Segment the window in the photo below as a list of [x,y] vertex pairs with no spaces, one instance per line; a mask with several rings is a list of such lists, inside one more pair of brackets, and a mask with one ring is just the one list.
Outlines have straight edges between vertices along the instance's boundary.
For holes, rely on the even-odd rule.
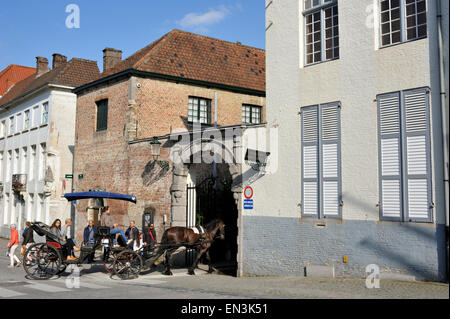
[[36,145],[32,145],[31,147],[30,154],[30,164],[28,172],[29,172],[29,181],[32,181],[34,178],[35,167],[36,159]]
[[429,114],[428,89],[416,89],[378,96],[378,129],[379,151],[379,176],[380,198],[380,219],[386,220],[405,221],[431,222],[431,208],[432,204],[431,193],[431,170],[430,157]]
[[301,122],[302,140],[302,216],[307,217],[320,218],[341,218],[342,197],[341,174],[340,125],[340,103],[331,103],[302,108],[302,118]]
[[14,117],[10,117],[9,122],[10,126],[9,127],[9,135],[11,135],[15,133],[15,119]]
[[43,102],[42,108],[41,125],[48,124],[48,102],[44,103]]
[[189,96],[188,113],[188,122],[192,123],[211,124],[211,100],[202,98],[190,97]]
[[39,110],[39,106],[35,106],[34,108],[33,106],[33,127],[37,127],[39,124],[40,117]]
[[6,133],[6,120],[2,120],[4,121],[1,121],[0,126],[0,138],[1,138],[5,137]]
[[28,130],[30,127],[30,110],[26,110],[24,114],[24,130]]
[[27,159],[28,161],[27,152],[28,151],[27,147],[23,147],[22,150],[21,168],[20,171],[21,174],[26,174],[27,172]]
[[17,133],[21,132],[23,129],[23,115],[22,113],[18,113],[16,116],[16,129],[15,129]]
[[19,174],[19,159],[20,161],[19,154],[19,149],[15,149],[14,154],[13,162],[13,166],[12,170],[13,174]]
[[385,46],[406,41],[422,38],[427,36],[426,13],[426,0],[380,0],[380,23],[381,45]]
[[97,106],[97,123],[96,130],[98,131],[102,131],[107,129],[108,113],[108,101],[109,100],[106,99],[96,102]]
[[261,111],[262,107],[259,106],[247,105],[244,104],[242,108],[242,122],[248,124],[260,124],[261,122]]
[[305,24],[305,63],[310,64],[339,58],[339,38],[338,15],[338,9],[337,0],[304,0],[304,12],[303,12]]
[[[5,182],[3,180],[3,164],[4,152],[2,151],[0,151],[0,183],[1,183]],[[1,196],[1,191],[0,194]]]
[[47,155],[46,147],[46,143],[41,143],[40,145],[40,149],[39,168],[39,180],[43,180],[45,178],[46,174],[46,153]]
[[7,182],[11,181],[12,173],[11,169],[12,159],[12,150],[9,150],[7,156],[6,167],[5,172],[6,176],[5,181]]

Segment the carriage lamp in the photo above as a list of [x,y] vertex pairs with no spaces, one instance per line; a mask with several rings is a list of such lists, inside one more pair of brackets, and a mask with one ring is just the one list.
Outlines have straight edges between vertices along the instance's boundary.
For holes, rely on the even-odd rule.
[[159,155],[160,157],[161,144],[158,139],[157,137],[153,137],[150,143],[152,155],[154,159],[158,159]]

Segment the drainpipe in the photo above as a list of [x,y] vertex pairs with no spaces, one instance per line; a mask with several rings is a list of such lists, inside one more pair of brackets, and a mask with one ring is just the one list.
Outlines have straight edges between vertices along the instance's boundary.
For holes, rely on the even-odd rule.
[[446,217],[446,247],[447,253],[446,257],[447,269],[447,280],[448,282],[449,262],[448,260],[449,256],[449,240],[448,236],[449,222],[449,156],[447,122],[448,115],[447,108],[448,107],[445,89],[445,75],[444,54],[444,50],[442,28],[442,19],[441,0],[437,0],[437,17],[438,39],[439,68],[440,76],[440,97],[442,126],[443,142],[444,168],[444,189]]
[[[217,129],[217,121],[218,115],[217,117],[218,105],[218,95],[216,90],[214,93],[214,128]],[[217,185],[217,165],[214,157],[213,164],[213,171],[214,185],[214,189],[216,189]],[[215,155],[214,156],[215,158]]]

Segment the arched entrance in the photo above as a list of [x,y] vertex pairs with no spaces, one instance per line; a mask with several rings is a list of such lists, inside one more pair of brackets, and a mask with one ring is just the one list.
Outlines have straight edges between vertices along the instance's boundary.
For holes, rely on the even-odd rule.
[[241,165],[236,163],[232,154],[233,163],[227,163],[223,161],[216,163],[180,163],[174,165],[172,187],[171,185],[172,205],[171,209],[172,215],[172,226],[194,226],[192,223],[204,225],[217,218],[223,220],[226,226],[225,231],[225,241],[217,240],[211,249],[210,254],[214,267],[221,272],[234,276],[238,275],[238,266],[239,262],[238,245],[239,235],[238,230],[239,221],[240,195],[242,191]]

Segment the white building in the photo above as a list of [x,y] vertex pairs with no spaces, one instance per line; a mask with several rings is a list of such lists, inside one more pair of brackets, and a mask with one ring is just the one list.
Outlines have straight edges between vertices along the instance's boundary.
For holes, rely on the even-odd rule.
[[61,196],[66,192],[71,192],[72,181],[68,175],[72,174],[75,124],[76,96],[71,90],[98,77],[99,72],[96,62],[74,58],[67,63],[67,57],[54,53],[52,70],[49,69],[48,60],[42,57],[37,57],[37,73],[16,84],[0,100],[0,236],[9,237],[9,225],[15,223],[21,231],[26,221],[40,221],[50,224],[57,218],[62,220],[71,217],[71,205]]
[[250,274],[303,273],[315,268],[339,275],[365,276],[365,267],[370,264],[378,265],[381,271],[413,275],[417,278],[444,280],[446,276],[446,234],[448,227],[448,166],[448,98],[448,1],[402,0],[266,0],[267,128],[278,131],[278,145],[270,148],[271,156],[277,154],[278,170],[250,183],[254,191],[254,209],[243,211],[243,271]]

